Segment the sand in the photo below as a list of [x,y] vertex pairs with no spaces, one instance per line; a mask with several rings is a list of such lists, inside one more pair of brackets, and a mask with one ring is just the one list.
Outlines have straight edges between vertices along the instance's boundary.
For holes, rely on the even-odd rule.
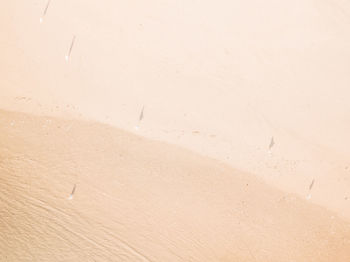
[[[108,126],[87,122],[67,121],[46,117],[36,117],[24,114],[0,111],[1,161],[0,226],[1,230],[0,247],[2,261],[225,261],[344,261],[350,256],[350,224],[323,208],[307,203],[294,195],[288,195],[265,184],[249,174],[234,169],[215,160],[199,156],[183,149],[138,137]],[[70,197],[75,184],[74,195]]]
[[[350,78],[350,4],[343,0],[251,1],[234,0],[210,1],[136,0],[131,2],[80,0],[33,0],[25,1],[13,0],[1,4],[0,70],[1,152],[1,178],[4,184],[0,204],[5,216],[1,218],[0,253],[10,261],[77,261],[78,257],[93,261],[119,260],[186,261],[347,261],[350,189],[350,105],[348,101]],[[124,184],[117,184],[116,173],[123,174]]]

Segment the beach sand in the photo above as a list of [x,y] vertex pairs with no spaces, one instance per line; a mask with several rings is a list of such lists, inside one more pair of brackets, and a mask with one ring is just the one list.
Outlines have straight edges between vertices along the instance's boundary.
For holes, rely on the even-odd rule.
[[342,0],[253,1],[232,0],[212,1],[136,0],[132,2],[80,0],[31,0],[25,1],[13,0],[0,4],[0,48],[1,172],[0,261],[121,261],[349,261],[350,175],[350,90],[350,4]]
[[[1,164],[0,223],[1,232],[0,245],[1,261],[247,261],[346,261],[350,254],[350,224],[323,208],[310,204],[294,195],[283,193],[261,182],[254,176],[232,168],[215,160],[199,156],[184,149],[145,139],[108,126],[94,123],[34,116],[6,111],[0,111]],[[70,197],[75,184],[74,195]]]

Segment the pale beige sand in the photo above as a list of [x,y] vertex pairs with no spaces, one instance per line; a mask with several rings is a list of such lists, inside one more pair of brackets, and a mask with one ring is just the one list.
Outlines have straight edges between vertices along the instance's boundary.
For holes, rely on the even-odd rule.
[[[95,1],[91,0],[52,0],[44,17],[47,0],[13,0],[0,3],[0,109],[27,113],[31,116],[2,112],[4,122],[9,121],[0,135],[9,138],[1,140],[2,167],[6,174],[1,176],[6,184],[1,204],[9,203],[2,211],[22,214],[20,223],[6,216],[1,223],[12,223],[11,241],[7,241],[10,231],[0,231],[1,244],[6,243],[6,252],[1,252],[17,261],[29,251],[48,253],[76,261],[78,256],[91,255],[96,248],[96,259],[107,260],[117,253],[138,256],[125,243],[155,261],[180,260],[225,260],[220,254],[228,254],[228,262],[235,258],[247,261],[286,261],[289,255],[296,261],[347,261],[348,229],[337,217],[349,222],[350,218],[350,102],[350,2],[342,0],[251,1],[233,0],[210,1],[206,0]],[[90,124],[57,120],[50,122],[32,115],[91,120]],[[145,138],[162,141],[200,153],[202,157],[153,142],[146,142]],[[103,122],[125,131],[137,133],[139,138],[96,123]],[[112,147],[113,142],[129,153],[124,162],[119,157],[120,149]],[[125,186],[114,181],[114,169],[123,175]],[[76,182],[76,196],[70,203],[67,199]],[[173,212],[178,196],[181,204],[178,217]],[[26,223],[51,218],[57,224],[39,223]],[[65,59],[74,36],[75,40],[69,59]],[[60,241],[50,239],[61,228]],[[28,215],[30,205],[36,205],[35,213]],[[139,114],[144,105],[143,121],[139,122]],[[59,122],[66,128],[53,131]],[[182,170],[193,175],[188,177],[180,176]],[[10,121],[24,117],[25,123]],[[69,252],[67,247],[75,245],[75,252]],[[275,144],[268,150],[272,136]],[[217,159],[221,164],[201,157]],[[104,132],[110,132],[112,137],[106,138]],[[167,168],[182,163],[180,168]],[[119,250],[109,248],[119,244]],[[103,231],[113,232],[105,237]],[[241,187],[248,180],[249,187]],[[53,179],[49,184],[46,174]],[[153,184],[152,192],[146,186]]]
[[[258,181],[255,177],[231,168],[221,163],[163,143],[150,141],[107,126],[88,122],[68,121],[4,111],[0,112],[0,261],[253,261],[296,261],[300,262],[347,261],[350,256],[350,225],[331,212],[301,200],[295,196],[285,194]],[[73,198],[68,199],[75,183],[76,187]]]
[[[350,105],[348,101],[350,78],[350,3],[343,0],[299,0],[295,1],[257,0],[187,1],[159,0],[126,2],[111,0],[98,1],[88,0],[52,0],[42,23],[40,22],[47,0],[14,0],[1,3],[0,13],[1,19],[0,104],[2,108],[42,114],[82,116],[104,122],[134,132],[142,106],[145,105],[145,116],[138,133],[143,136],[172,143],[226,162],[232,166],[259,176],[283,190],[307,198],[310,182],[315,179],[310,201],[325,206],[349,218],[350,210],[348,202],[350,183],[350,138]],[[68,63],[65,59],[75,34],[76,38]],[[276,144],[269,155],[268,146],[273,136]]]

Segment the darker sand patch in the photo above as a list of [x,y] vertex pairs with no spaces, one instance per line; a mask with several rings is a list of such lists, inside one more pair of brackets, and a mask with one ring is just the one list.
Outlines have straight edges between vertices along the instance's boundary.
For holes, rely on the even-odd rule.
[[[2,188],[0,192],[0,260],[9,261],[274,261],[346,261],[350,256],[350,227],[347,221],[342,220],[327,210],[303,201],[292,195],[287,195],[268,186],[253,176],[231,168],[217,161],[200,156],[183,149],[158,142],[147,140],[108,126],[90,122],[82,122],[35,116],[5,111],[0,111],[0,183]],[[73,189],[74,197],[69,199]]]

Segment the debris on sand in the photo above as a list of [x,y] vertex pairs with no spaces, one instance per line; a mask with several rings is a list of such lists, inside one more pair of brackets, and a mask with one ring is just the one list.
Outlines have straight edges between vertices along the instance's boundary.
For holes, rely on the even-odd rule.
[[40,18],[40,23],[42,23],[45,16],[49,7],[51,0],[48,0],[48,1],[44,10],[43,14]]
[[309,190],[310,192],[314,184],[315,180],[314,178],[309,186]]
[[73,199],[74,194],[76,189],[76,185],[75,183],[72,191],[68,199],[70,200]]
[[274,141],[274,137],[271,137],[270,143],[269,146],[269,150],[271,150],[275,143]]
[[311,199],[311,189],[312,189],[314,185],[315,180],[314,178],[309,186],[309,193],[307,197],[307,200]]
[[139,122],[141,122],[144,116],[144,107],[143,105],[139,118]]
[[135,126],[135,129],[138,130],[140,126],[140,124],[144,117],[144,107],[146,106],[143,106],[139,116],[138,124]]
[[76,36],[74,35],[72,40],[71,43],[69,50],[66,56],[65,57],[66,61],[68,61],[70,57],[73,47],[75,42]]

